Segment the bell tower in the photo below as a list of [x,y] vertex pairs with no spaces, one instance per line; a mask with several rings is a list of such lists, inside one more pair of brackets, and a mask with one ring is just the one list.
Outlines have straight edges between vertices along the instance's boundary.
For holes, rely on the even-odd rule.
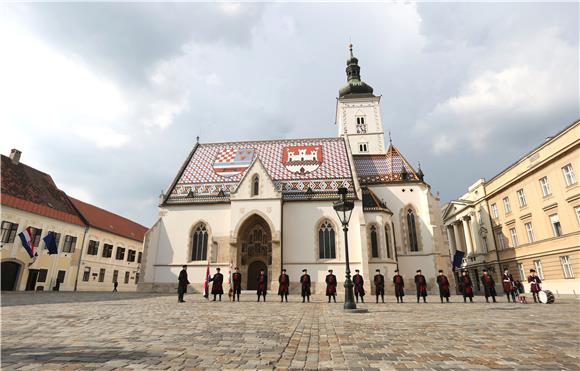
[[339,136],[347,136],[350,143],[352,154],[385,154],[384,130],[381,119],[380,108],[380,96],[373,95],[373,88],[361,80],[360,73],[360,67],[358,64],[358,60],[353,54],[352,44],[349,44],[350,57],[347,61],[346,73],[347,77],[347,82],[339,91],[339,97],[337,98],[336,121]]

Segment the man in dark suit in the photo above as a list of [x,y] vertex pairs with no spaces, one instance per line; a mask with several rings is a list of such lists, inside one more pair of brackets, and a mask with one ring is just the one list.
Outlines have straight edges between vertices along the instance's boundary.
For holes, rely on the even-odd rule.
[[189,283],[186,268],[188,267],[185,265],[183,265],[178,277],[178,302],[180,303],[185,302],[184,299],[184,294],[187,290],[187,286]]
[[235,301],[237,295],[237,300],[239,303],[240,299],[241,287],[242,276],[237,266],[232,276],[233,286],[233,301]]
[[262,269],[261,271],[260,269],[260,273],[257,278],[257,289],[258,303],[260,300],[260,296],[263,296],[263,300],[265,303],[266,299],[267,287],[267,276],[264,270]]
[[223,274],[220,273],[220,267],[216,268],[217,272],[217,273],[209,280],[213,282],[211,294],[213,295],[213,301],[216,301],[216,296],[219,295],[219,300],[220,302],[223,294]]
[[301,295],[303,299],[303,304],[307,298],[308,303],[309,302],[309,298],[311,294],[311,279],[307,272],[307,269],[302,269],[303,274],[300,279],[301,287]]
[[328,297],[328,301],[330,304],[332,298],[336,304],[336,293],[337,281],[336,277],[333,273],[333,269],[330,269],[325,281],[327,286],[326,290],[326,294]]
[[378,303],[379,297],[380,295],[383,303],[384,303],[384,293],[385,283],[384,276],[380,273],[380,269],[376,269],[376,274],[374,277],[375,292],[376,298],[376,303]]
[[282,273],[279,277],[279,289],[278,293],[281,297],[281,302],[283,302],[285,297],[287,303],[288,302],[289,284],[290,284],[289,280],[289,276],[286,273],[286,269],[282,269]]
[[360,296],[361,302],[364,303],[364,297],[365,293],[364,288],[364,280],[362,276],[360,274],[358,269],[355,270],[356,274],[353,276],[354,290],[355,295],[357,304],[359,300],[359,294]]

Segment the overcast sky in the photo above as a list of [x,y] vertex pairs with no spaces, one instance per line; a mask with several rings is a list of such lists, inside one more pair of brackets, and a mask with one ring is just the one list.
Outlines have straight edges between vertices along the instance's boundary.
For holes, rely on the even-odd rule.
[[0,151],[7,156],[13,147],[23,151],[22,162],[52,175],[58,186],[71,195],[149,226],[156,220],[158,193],[167,188],[199,135],[202,142],[329,136],[338,135],[334,122],[335,98],[344,83],[348,41],[352,40],[363,78],[381,98],[384,129],[392,132],[393,141],[414,167],[420,162],[434,193],[440,191],[442,203],[460,196],[481,176],[488,179],[579,117],[579,73],[578,4],[469,4],[433,3],[361,4],[334,4],[136,4],[0,4]]

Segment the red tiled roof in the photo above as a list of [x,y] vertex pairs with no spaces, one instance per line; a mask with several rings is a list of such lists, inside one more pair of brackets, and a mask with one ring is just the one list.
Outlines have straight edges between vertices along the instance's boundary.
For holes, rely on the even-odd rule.
[[74,205],[84,218],[88,221],[89,225],[95,228],[114,234],[131,239],[136,241],[143,242],[145,233],[149,229],[128,219],[95,206],[76,199],[71,197],[69,197]]
[[386,154],[380,155],[357,155],[353,156],[356,171],[359,181],[362,185],[369,184],[385,183],[407,181],[419,181],[420,179],[415,171],[396,147],[391,144],[388,148]]
[[0,200],[1,204],[7,206],[70,223],[80,225],[85,225],[75,209],[70,202],[65,193],[57,188],[52,178],[48,174],[44,173],[22,163],[14,164],[8,156],[1,155],[1,185]]
[[340,187],[353,188],[352,174],[345,142],[342,138],[311,138],[309,139],[291,139],[203,144],[197,145],[186,165],[169,193],[169,199],[187,196],[191,191],[196,195],[216,195],[221,189],[226,193],[235,192],[247,169],[258,159],[263,165],[278,191],[286,193],[304,193],[309,187],[314,193],[334,191]]

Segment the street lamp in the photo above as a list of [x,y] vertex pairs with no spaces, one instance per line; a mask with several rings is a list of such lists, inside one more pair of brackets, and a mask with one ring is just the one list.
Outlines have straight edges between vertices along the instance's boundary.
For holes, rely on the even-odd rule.
[[346,279],[344,284],[345,290],[345,299],[344,308],[349,310],[356,309],[356,305],[354,301],[353,283],[351,279],[349,259],[348,240],[348,225],[354,206],[354,202],[346,199],[348,189],[342,187],[337,190],[341,200],[334,203],[333,206],[343,227],[345,244],[346,266]]

